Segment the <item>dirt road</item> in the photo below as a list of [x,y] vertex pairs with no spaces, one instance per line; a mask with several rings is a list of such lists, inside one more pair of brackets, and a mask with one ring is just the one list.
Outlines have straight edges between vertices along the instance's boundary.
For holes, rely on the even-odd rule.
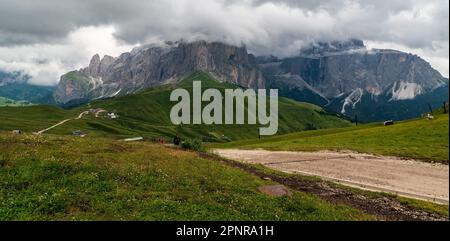
[[37,135],[43,134],[43,133],[48,131],[56,127],[65,123],[66,122],[72,120],[70,119],[66,119],[50,127],[40,131],[36,132]]
[[331,152],[327,151],[319,152],[276,152],[261,150],[249,150],[221,149],[214,151],[218,154],[223,157],[248,163],[261,164],[277,170],[294,173],[317,176],[347,185],[376,191],[380,191],[399,194],[398,195],[448,204],[449,200],[449,165],[427,163],[411,160],[404,160],[393,157],[376,156],[367,154],[362,154],[350,152]]
[[83,111],[85,112],[81,112],[77,118],[74,119],[76,120],[81,119],[83,116],[89,114],[89,111]]
[[67,122],[68,121],[72,120],[76,120],[80,119],[85,115],[90,113],[87,111],[85,111],[81,113],[76,118],[72,119],[66,119],[50,127],[40,131],[34,132],[38,135],[42,134],[50,130]]

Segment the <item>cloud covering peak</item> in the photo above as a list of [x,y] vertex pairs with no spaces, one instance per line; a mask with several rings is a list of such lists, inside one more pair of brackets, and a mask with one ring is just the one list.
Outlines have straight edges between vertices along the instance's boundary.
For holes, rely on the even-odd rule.
[[305,0],[300,1],[290,0],[246,0],[242,1],[232,0],[159,0],[149,1],[129,0],[125,2],[117,0],[97,0],[87,1],[67,0],[63,1],[41,0],[0,0],[0,69],[18,69],[22,68],[32,76],[35,83],[51,84],[57,82],[56,76],[68,70],[85,65],[90,57],[96,53],[116,55],[121,51],[129,51],[133,46],[150,43],[159,43],[163,41],[194,40],[224,41],[230,44],[240,45],[245,44],[250,52],[260,55],[269,55],[287,56],[297,54],[300,48],[313,41],[326,41],[359,38],[369,43],[369,47],[394,47],[421,55],[448,77],[448,50],[449,46],[448,17],[449,0],[383,0],[375,1],[353,0],[333,0],[327,1]]

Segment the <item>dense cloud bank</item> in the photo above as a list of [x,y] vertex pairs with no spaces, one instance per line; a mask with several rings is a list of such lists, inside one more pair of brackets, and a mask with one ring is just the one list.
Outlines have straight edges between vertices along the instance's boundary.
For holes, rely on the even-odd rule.
[[331,0],[327,1],[305,0],[301,1],[289,0],[274,1],[268,0],[198,0],[194,1],[182,0],[157,0],[151,1],[129,0],[125,1],[113,0],[79,1],[75,0],[55,1],[51,0],[0,0],[0,70],[22,70],[31,75],[33,83],[46,84],[55,84],[58,80],[58,76],[65,71],[85,65],[90,57],[95,53],[115,55],[141,44],[183,39],[188,41],[202,39],[213,41],[223,41],[231,44],[244,45],[254,54],[284,56],[295,55],[301,47],[312,41],[340,40],[350,38],[359,38],[368,42],[370,47],[396,48],[421,55],[443,74],[448,76],[449,23],[449,0],[382,0],[374,1],[352,0]]

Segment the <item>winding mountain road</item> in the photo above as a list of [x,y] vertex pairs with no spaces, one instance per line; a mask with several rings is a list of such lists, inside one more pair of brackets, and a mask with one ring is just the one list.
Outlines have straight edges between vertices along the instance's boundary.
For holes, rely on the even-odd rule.
[[323,179],[351,186],[374,191],[379,191],[396,194],[402,196],[447,204],[449,203],[449,165],[428,163],[412,160],[406,160],[394,157],[377,156],[373,155],[350,152],[332,152],[328,151],[316,152],[294,152],[255,150],[217,149],[215,153],[226,158],[247,163],[260,164],[280,171],[321,177]]
[[81,112],[78,116],[79,117],[67,119],[63,120],[56,124],[50,127],[40,131],[36,132],[37,136],[38,135],[42,134],[67,122],[71,120],[76,120],[81,119],[84,115],[89,114],[89,111],[83,111],[85,112]]

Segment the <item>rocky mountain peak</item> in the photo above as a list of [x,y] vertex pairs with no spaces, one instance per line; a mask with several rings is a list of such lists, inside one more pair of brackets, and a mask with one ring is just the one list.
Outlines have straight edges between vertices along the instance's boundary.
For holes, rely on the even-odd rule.
[[265,81],[254,56],[248,53],[245,47],[232,46],[224,43],[202,41],[188,42],[181,41],[158,45],[147,45],[136,48],[130,52],[121,54],[117,59],[107,55],[101,59],[98,54],[94,55],[90,62],[89,66],[79,71],[73,71],[61,77],[55,97],[62,104],[80,99],[84,101],[92,99],[110,97],[119,94],[132,93],[142,89],[179,81],[195,71],[203,71],[220,81],[232,83],[248,88],[261,88],[265,87]]
[[105,55],[101,60],[99,54],[95,54],[91,59],[89,66],[81,70],[80,71],[87,76],[96,77],[98,77],[105,73],[109,67],[115,60],[115,58],[111,56]]
[[91,68],[99,67],[98,66],[99,64],[101,59],[100,58],[99,54],[95,54],[91,59],[89,66]]
[[361,120],[368,121],[381,120],[386,118],[393,119],[413,118],[428,110],[428,104],[437,106],[448,99],[448,90],[449,80],[445,78],[426,61],[419,56],[391,49],[367,49],[362,40],[353,39],[346,41],[317,42],[301,50],[301,55],[270,62],[270,58],[260,59],[260,66],[266,79],[270,80],[270,88],[280,88],[280,95],[287,96],[302,101],[311,102],[350,116],[357,113]]
[[91,59],[91,60],[88,67],[86,69],[88,75],[92,76],[96,76],[98,73],[99,66],[101,61],[100,58],[99,54],[95,54]]

